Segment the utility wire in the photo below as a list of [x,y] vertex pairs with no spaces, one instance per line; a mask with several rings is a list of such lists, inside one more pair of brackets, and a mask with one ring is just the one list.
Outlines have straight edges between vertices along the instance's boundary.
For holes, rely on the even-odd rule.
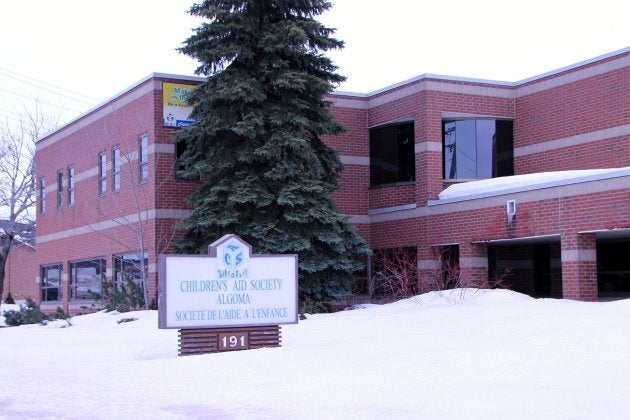
[[19,96],[29,99],[38,101],[45,104],[64,110],[78,113],[82,112],[67,107],[54,104],[32,97],[15,92],[7,89],[1,88],[0,89],[0,90]]
[[68,99],[74,101],[80,102],[89,105],[95,105],[95,103],[82,100],[82,99],[73,98],[69,96],[41,86],[21,80],[17,78],[3,73],[0,69],[0,74],[4,76],[4,77],[8,77],[22,83],[24,83],[37,88]]
[[0,111],[2,111],[13,114],[19,117],[21,116],[23,116],[14,110],[12,110],[2,107],[0,107]]
[[0,67],[0,71],[7,72],[38,83],[73,94],[74,95],[93,100],[99,103],[100,99],[85,95],[64,88],[45,82],[39,80],[5,68]]
[[5,119],[10,120],[17,123],[21,123],[23,122],[19,119],[8,114],[5,114],[0,116],[0,121],[4,120]]

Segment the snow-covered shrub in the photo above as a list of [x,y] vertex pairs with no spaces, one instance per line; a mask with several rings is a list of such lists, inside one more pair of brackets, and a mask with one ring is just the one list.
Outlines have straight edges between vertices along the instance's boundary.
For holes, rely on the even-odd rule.
[[57,307],[55,312],[51,314],[47,317],[49,320],[65,320],[68,325],[68,326],[72,326],[72,324],[70,320],[72,316],[66,313],[61,307]]
[[136,283],[132,278],[128,277],[120,288],[113,282],[102,282],[102,292],[99,294],[94,294],[96,299],[100,301],[105,309],[109,311],[127,312],[144,309],[144,292],[141,286]]
[[5,324],[8,326],[17,326],[27,324],[35,324],[40,323],[47,318],[40,310],[38,306],[31,298],[26,298],[26,306],[20,305],[20,310],[14,310],[4,311],[3,315],[5,319]]

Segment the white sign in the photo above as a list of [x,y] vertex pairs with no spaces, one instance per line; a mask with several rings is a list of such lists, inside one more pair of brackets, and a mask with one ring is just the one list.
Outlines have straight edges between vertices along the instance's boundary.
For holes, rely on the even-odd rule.
[[297,298],[298,294],[297,275],[297,255],[251,255],[251,246],[234,235],[227,235],[209,246],[209,256],[189,255],[159,255],[159,283],[158,288],[159,328],[205,328],[274,325],[297,323]]

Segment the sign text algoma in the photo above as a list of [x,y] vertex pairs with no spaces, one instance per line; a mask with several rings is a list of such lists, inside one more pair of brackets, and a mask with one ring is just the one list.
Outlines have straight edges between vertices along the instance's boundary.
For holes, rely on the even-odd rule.
[[297,275],[297,255],[251,255],[251,246],[235,235],[226,235],[209,246],[209,256],[189,255],[159,255],[159,283],[158,287],[159,309],[159,327],[184,329],[189,328],[209,328],[275,325],[297,323],[297,298],[298,294]]

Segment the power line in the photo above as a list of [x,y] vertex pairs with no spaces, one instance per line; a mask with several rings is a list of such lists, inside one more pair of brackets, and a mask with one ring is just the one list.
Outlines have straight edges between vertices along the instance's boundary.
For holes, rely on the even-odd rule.
[[1,68],[0,71],[0,75],[3,75],[4,77],[8,77],[17,81],[43,90],[51,93],[55,95],[61,96],[70,100],[80,102],[89,105],[93,105],[96,103],[92,102],[88,102],[81,99],[75,98],[73,98],[69,96],[52,90],[35,84],[24,81],[10,75],[2,73]]
[[67,92],[71,93],[78,96],[89,99],[99,102],[100,99],[89,96],[60,87],[40,80],[36,79],[8,69],[0,67],[0,71],[7,72],[33,81],[47,86]]
[[63,110],[68,111],[79,113],[82,112],[67,107],[54,104],[44,101],[40,99],[21,94],[7,89],[1,88],[0,89],[0,90],[19,96],[29,99],[33,100],[52,106]]
[[6,108],[0,107],[0,111],[2,111],[13,114],[19,117],[20,116],[22,116],[19,113],[14,110],[11,110]]
[[8,114],[5,114],[0,117],[0,121],[4,119],[10,120],[17,123],[21,123],[23,122],[19,119]]

